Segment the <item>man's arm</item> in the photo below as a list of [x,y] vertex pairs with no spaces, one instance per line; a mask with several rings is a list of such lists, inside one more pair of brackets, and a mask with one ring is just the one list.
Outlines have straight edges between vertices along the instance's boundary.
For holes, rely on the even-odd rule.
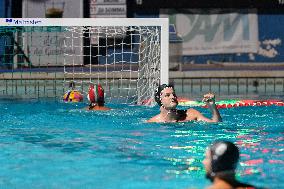
[[203,102],[205,102],[208,107],[210,110],[212,114],[212,119],[211,117],[212,122],[221,122],[222,120],[221,116],[220,115],[219,111],[216,106],[215,101],[215,95],[211,93],[209,93],[204,95]]
[[215,103],[214,95],[209,93],[209,94],[204,95],[204,99],[203,100],[206,104],[210,110],[212,114],[212,118],[210,119],[206,117],[198,111],[192,108],[187,110],[187,119],[190,120],[194,120],[208,122],[216,123],[217,122],[221,122],[222,120],[222,119],[218,110]]
[[219,110],[217,108],[215,103],[211,105],[208,105],[208,107],[210,110],[212,114],[212,118],[211,119],[212,121],[210,122],[221,122],[222,120],[221,116],[220,115]]
[[194,120],[199,121],[210,122],[215,123],[213,122],[218,122],[221,120],[217,120],[214,118],[214,114],[211,119],[210,119],[206,117],[198,111],[192,108],[191,108],[187,110],[187,120]]

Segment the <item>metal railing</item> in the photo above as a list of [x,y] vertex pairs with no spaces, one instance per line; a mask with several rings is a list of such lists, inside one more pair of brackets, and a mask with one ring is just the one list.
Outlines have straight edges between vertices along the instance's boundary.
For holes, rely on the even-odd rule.
[[[245,96],[256,95],[273,96],[277,95],[280,96],[284,96],[284,77],[268,77],[264,78],[254,77],[220,77],[212,78],[196,77],[194,78],[171,78],[169,81],[175,85],[176,92],[178,95],[182,95],[186,97],[199,96],[203,94],[208,92],[212,92],[219,96]],[[63,80],[59,79],[53,79],[55,80],[47,79],[0,79],[0,98],[28,98],[57,97],[61,97],[64,93],[64,85]],[[117,86],[118,89],[121,86]],[[117,84],[120,85],[119,81]]]
[[248,96],[254,95],[275,96],[284,96],[284,77],[267,77],[263,78],[257,77],[215,77],[217,78],[212,77],[208,78],[200,77],[196,77],[194,78],[171,78],[171,83],[173,83],[175,87],[177,94],[182,94],[186,96],[198,96],[208,92],[212,92],[220,96],[239,96],[243,95]]

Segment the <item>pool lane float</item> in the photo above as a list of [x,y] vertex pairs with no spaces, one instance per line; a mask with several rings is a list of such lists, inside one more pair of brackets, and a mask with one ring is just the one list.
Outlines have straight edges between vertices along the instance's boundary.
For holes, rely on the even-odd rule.
[[63,101],[66,102],[82,102],[83,100],[83,95],[77,90],[70,90],[66,92],[63,97]]
[[[218,109],[223,108],[229,108],[245,106],[269,106],[273,105],[280,106],[284,106],[284,102],[280,100],[277,100],[271,99],[269,100],[226,100],[216,101],[216,106]],[[178,98],[179,105],[182,106],[195,106],[206,107],[205,103],[204,103],[201,101],[194,101],[189,99],[183,98]]]

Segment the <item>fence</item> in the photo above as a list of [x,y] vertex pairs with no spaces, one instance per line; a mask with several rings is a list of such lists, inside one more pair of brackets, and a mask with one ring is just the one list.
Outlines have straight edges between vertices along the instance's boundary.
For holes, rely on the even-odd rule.
[[[257,97],[262,96],[284,96],[284,77],[267,77],[263,78],[259,77],[217,77],[203,78],[205,77],[183,78],[171,77],[169,81],[175,85],[176,93],[185,97],[199,97],[205,93],[209,92],[213,92],[221,98],[239,98],[256,95]],[[0,98],[61,98],[65,92],[63,80],[58,78],[50,79],[23,79],[19,78],[17,79],[0,79]],[[117,81],[117,85],[121,85],[121,83]],[[87,86],[82,86],[83,87],[89,87]],[[118,88],[122,86],[117,86]]]

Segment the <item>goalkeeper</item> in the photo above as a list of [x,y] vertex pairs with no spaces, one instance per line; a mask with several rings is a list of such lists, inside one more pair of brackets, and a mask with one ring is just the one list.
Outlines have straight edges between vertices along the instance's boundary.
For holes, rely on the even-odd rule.
[[177,110],[176,108],[178,104],[177,97],[175,93],[174,86],[164,84],[159,86],[156,90],[155,95],[155,100],[158,104],[160,107],[160,114],[157,115],[148,120],[147,122],[179,122],[194,121],[215,122],[219,122],[223,121],[218,110],[216,107],[214,94],[209,93],[204,95],[203,102],[205,102],[207,106],[208,106],[212,113],[212,117],[211,119],[204,116],[198,111],[192,108],[191,108],[187,110]]

